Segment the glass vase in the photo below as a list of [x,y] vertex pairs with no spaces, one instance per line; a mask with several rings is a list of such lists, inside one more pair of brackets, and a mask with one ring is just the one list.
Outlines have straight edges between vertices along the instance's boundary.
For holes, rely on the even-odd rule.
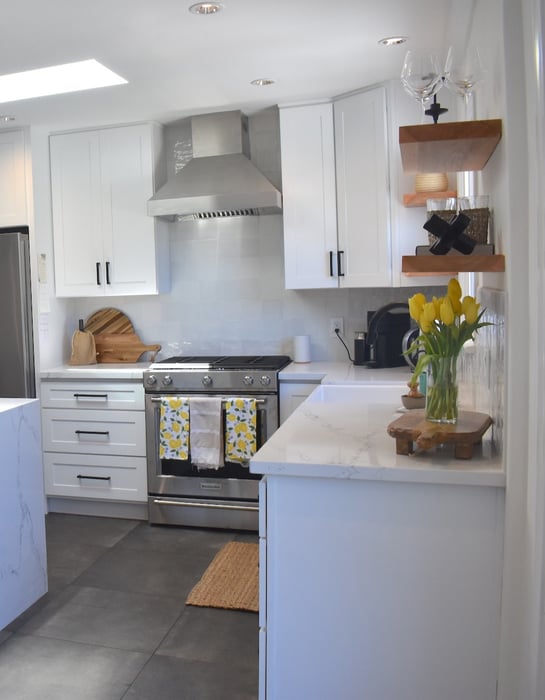
[[457,355],[438,357],[433,358],[428,366],[425,411],[426,420],[439,423],[456,424],[458,416],[458,409],[457,404],[458,396],[457,373]]

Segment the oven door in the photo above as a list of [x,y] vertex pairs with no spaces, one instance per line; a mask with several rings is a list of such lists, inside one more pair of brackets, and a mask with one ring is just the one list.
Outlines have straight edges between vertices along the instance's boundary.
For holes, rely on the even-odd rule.
[[[217,469],[198,469],[189,461],[159,459],[160,396],[146,394],[146,429],[148,480],[148,491],[150,495],[193,496],[199,498],[224,499],[246,499],[257,500],[259,475],[250,473],[249,468],[233,462],[226,462],[224,467]],[[278,427],[278,394],[260,394],[251,398],[257,398],[257,448],[259,449]],[[191,396],[185,392],[183,396]],[[172,398],[177,395],[169,394]]]

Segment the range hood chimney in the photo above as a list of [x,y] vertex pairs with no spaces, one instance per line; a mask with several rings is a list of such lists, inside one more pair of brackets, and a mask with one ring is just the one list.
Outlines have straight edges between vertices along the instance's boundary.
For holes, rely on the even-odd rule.
[[147,215],[184,219],[218,218],[216,217],[281,213],[282,198],[280,192],[249,160],[249,145],[247,117],[238,110],[194,116],[190,119],[193,156],[181,170],[169,178],[166,183],[147,201]]

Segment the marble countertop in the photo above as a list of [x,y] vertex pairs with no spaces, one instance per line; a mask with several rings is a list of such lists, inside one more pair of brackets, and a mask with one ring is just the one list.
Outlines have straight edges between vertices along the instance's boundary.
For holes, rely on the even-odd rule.
[[98,380],[103,379],[109,380],[124,379],[137,379],[142,380],[144,371],[150,366],[150,362],[141,362],[137,363],[103,363],[92,365],[64,365],[40,371],[40,379],[47,380],[63,379],[68,380],[73,379],[77,380],[82,379],[94,379]]
[[33,402],[37,402],[37,399],[29,398],[0,398],[0,413],[13,410],[21,407]]
[[321,385],[306,399],[269,439],[250,461],[250,471],[262,474],[326,478],[468,485],[506,486],[501,456],[494,453],[490,430],[485,434],[482,446],[476,447],[472,460],[455,460],[451,446],[439,447],[429,451],[418,451],[409,456],[397,455],[395,440],[387,434],[387,426],[405,411],[399,398],[406,389],[405,383],[375,383],[368,385]]
[[[313,362],[301,364],[292,363],[278,373],[280,381],[303,381],[320,383],[351,384],[363,383],[406,382],[410,377],[410,370],[408,366],[388,369],[369,369],[365,367],[357,367],[349,362]],[[142,379],[143,373],[150,365],[149,361],[136,363],[103,363],[79,366],[63,365],[42,370],[39,375],[42,380],[67,379]]]
[[362,366],[357,366],[348,362],[328,362],[292,363],[279,372],[279,381],[288,381],[315,382],[325,384],[396,383],[404,384],[410,379],[411,371],[408,365],[400,367],[380,369],[372,369]]

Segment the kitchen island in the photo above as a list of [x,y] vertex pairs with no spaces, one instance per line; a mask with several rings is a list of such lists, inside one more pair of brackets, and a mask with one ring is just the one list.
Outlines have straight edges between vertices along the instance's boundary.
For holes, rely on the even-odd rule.
[[404,384],[320,386],[296,410],[252,459],[250,470],[265,475],[260,487],[260,700],[276,700],[299,697],[386,700],[493,700],[496,690],[503,540],[505,474],[488,431],[472,460],[456,460],[449,446],[407,456],[396,455],[395,442],[386,432],[387,425],[401,415],[400,395],[407,390]]
[[0,541],[0,630],[47,592],[47,579],[45,529],[45,504],[42,463],[39,403],[36,399],[16,399],[0,398],[0,524],[3,532]]

